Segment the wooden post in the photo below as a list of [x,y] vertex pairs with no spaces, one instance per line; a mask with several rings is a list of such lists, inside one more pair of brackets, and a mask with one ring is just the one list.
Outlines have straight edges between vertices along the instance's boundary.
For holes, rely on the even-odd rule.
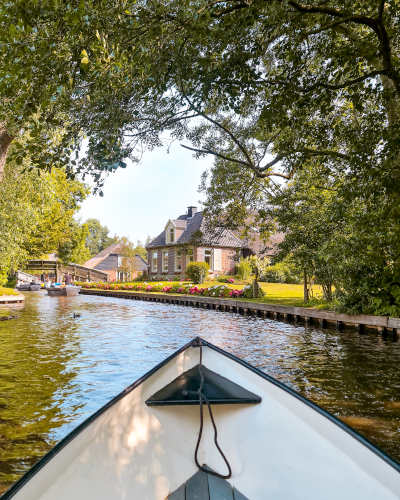
[[307,303],[309,298],[308,295],[308,291],[307,276],[305,268],[303,271],[304,279],[304,302]]
[[253,298],[258,298],[258,267],[256,267],[255,270],[255,278],[253,284]]

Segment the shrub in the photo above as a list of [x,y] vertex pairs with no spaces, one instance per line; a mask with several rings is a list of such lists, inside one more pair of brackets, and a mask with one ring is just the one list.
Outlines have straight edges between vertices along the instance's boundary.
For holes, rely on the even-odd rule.
[[220,275],[215,279],[219,282],[224,283],[235,283],[235,281],[234,277],[225,275]]
[[3,286],[6,288],[15,288],[17,285],[17,276],[15,275],[10,275],[7,280],[6,284]]
[[193,283],[198,284],[202,284],[208,274],[209,268],[208,263],[204,262],[188,262],[186,269],[186,273]]
[[237,264],[235,269],[236,273],[238,279],[243,281],[249,279],[253,271],[252,266],[249,260],[247,259],[243,259]]
[[[246,298],[253,298],[253,284],[252,284],[244,287],[242,291],[242,296]],[[258,298],[261,298],[265,296],[266,294],[259,284],[258,285]]]
[[286,283],[297,284],[302,282],[302,277],[297,268],[291,263],[283,261],[271,266],[268,266],[263,272],[258,281],[273,283]]
[[144,271],[139,272],[141,271],[138,272],[138,276],[140,276],[141,280],[147,280],[148,278],[148,271],[146,270],[142,270]]
[[258,272],[260,277],[270,265],[270,261],[269,258],[262,258],[262,259],[254,255],[250,256],[245,258],[247,259],[243,259],[249,262],[252,268],[252,273],[255,274],[255,268],[258,268]]

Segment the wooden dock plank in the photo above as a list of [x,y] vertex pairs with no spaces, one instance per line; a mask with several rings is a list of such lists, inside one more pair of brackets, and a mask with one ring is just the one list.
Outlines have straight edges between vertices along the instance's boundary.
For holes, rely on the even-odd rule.
[[234,487],[233,490],[234,500],[248,500],[248,498],[246,497],[241,493]]
[[200,470],[190,478],[186,483],[186,500],[210,500],[209,493],[208,485],[207,474]]
[[209,496],[210,500],[234,500],[232,489],[232,487],[228,481],[215,476],[209,474],[208,476]]
[[185,500],[186,496],[186,486],[184,482],[176,491],[175,491],[170,495],[168,496],[168,500]]

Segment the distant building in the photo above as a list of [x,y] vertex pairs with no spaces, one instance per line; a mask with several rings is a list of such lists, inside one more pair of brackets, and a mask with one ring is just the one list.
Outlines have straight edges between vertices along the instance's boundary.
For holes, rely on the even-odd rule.
[[127,276],[122,272],[118,270],[121,266],[121,261],[122,259],[121,254],[124,246],[120,243],[113,244],[103,250],[83,264],[84,266],[103,271],[110,273],[110,281],[126,281],[124,280],[137,277],[138,272],[147,271],[148,263],[140,256],[136,254],[135,259],[136,263],[135,268],[136,268],[131,277]]
[[[276,245],[284,238],[279,236],[272,241],[272,248],[265,248],[256,232],[249,240],[242,240],[232,231],[225,229],[211,233],[207,229],[202,212],[197,212],[197,207],[191,206],[188,210],[187,214],[181,215],[175,219],[169,219],[163,230],[146,248],[148,252],[149,276],[178,275],[185,275],[186,265],[192,261],[205,261],[210,265],[210,275],[227,274],[232,274],[236,263],[241,258],[250,255],[257,255],[261,257],[272,257],[276,251]],[[202,234],[200,242],[195,236]],[[193,244],[193,239],[197,240],[197,244]]]

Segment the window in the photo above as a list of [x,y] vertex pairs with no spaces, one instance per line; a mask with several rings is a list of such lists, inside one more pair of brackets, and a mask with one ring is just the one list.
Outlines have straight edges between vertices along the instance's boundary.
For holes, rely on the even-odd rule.
[[188,264],[189,262],[193,262],[194,260],[193,253],[193,249],[189,249],[187,250],[186,259],[186,263]]
[[210,269],[212,269],[212,250],[210,249],[206,249],[205,252],[204,257],[204,261],[209,264]]
[[162,263],[163,271],[168,272],[168,251],[163,251],[163,258]]
[[221,271],[221,249],[214,249],[214,261],[213,270],[217,271]]
[[157,272],[157,266],[158,252],[156,251],[152,253],[152,270],[153,272]]
[[176,251],[175,254],[175,271],[181,271],[182,267],[182,256],[180,251]]
[[170,243],[174,243],[174,229],[172,228],[170,229],[169,230],[169,241]]

